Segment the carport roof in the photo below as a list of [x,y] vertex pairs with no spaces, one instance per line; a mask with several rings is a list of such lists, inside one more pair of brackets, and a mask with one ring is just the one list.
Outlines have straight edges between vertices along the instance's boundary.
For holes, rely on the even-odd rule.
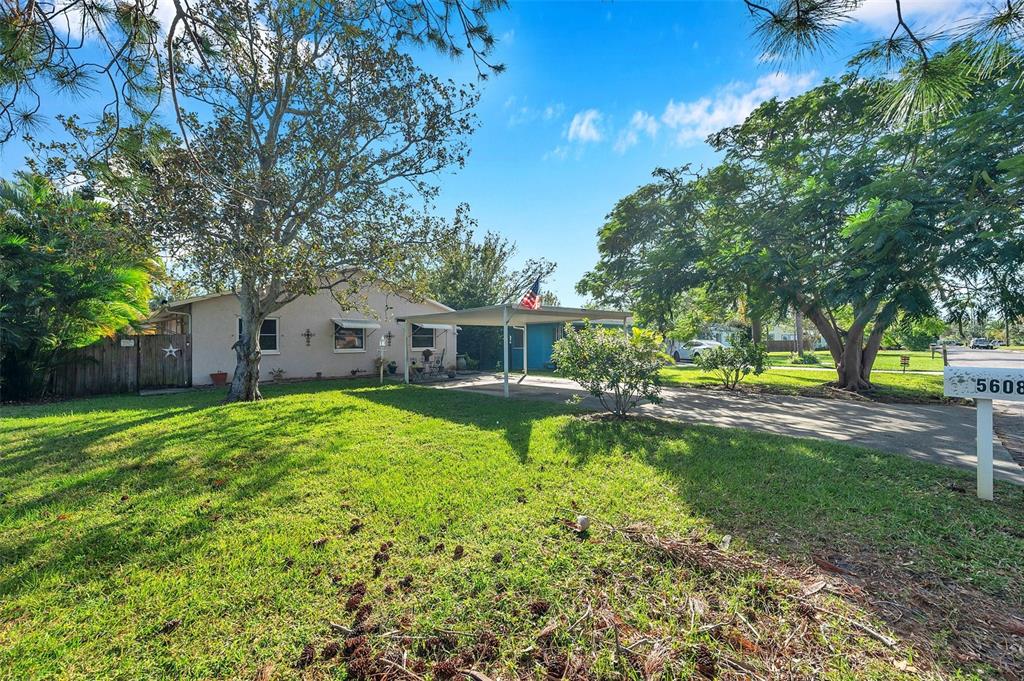
[[522,308],[517,305],[505,304],[445,312],[405,316],[400,320],[416,324],[440,324],[474,326],[493,326],[500,327],[507,323],[513,326],[535,323],[553,323],[581,321],[627,323],[632,316],[630,312],[626,311],[560,307],[544,307],[534,310]]

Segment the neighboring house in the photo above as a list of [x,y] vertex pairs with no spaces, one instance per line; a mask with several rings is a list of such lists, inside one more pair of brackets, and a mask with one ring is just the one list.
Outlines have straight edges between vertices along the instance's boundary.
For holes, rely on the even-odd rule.
[[702,340],[712,340],[722,344],[724,347],[730,347],[732,336],[745,333],[745,330],[739,327],[728,324],[711,324],[705,328],[705,332],[698,337]]
[[[283,370],[285,378],[341,377],[376,372],[375,361],[381,353],[381,339],[384,339],[383,355],[385,362],[395,361],[401,375],[405,354],[402,347],[403,325],[396,319],[409,315],[452,311],[449,307],[430,299],[415,302],[394,293],[387,293],[375,286],[368,286],[355,296],[345,310],[328,290],[301,297],[285,305],[266,319],[261,330],[261,379],[268,379],[275,370]],[[191,363],[192,385],[211,385],[213,373],[227,372],[229,381],[236,364],[234,345],[240,333],[239,303],[234,293],[221,293],[171,302],[152,315],[149,321],[158,333],[191,333]],[[423,350],[431,349],[434,361],[444,354],[444,366],[456,365],[456,330],[453,326],[429,325],[434,328],[414,327],[408,340],[411,365],[423,364]]]

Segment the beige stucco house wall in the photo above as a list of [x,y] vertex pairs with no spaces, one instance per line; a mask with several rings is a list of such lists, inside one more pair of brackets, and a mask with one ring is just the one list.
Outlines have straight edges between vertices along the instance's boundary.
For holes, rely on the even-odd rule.
[[[386,362],[395,360],[400,376],[404,370],[403,324],[396,320],[408,315],[450,311],[448,307],[431,300],[414,302],[394,293],[386,293],[376,287],[366,287],[343,307],[330,291],[324,290],[312,296],[302,296],[269,316],[276,328],[276,350],[264,347],[261,365],[261,379],[270,379],[272,370],[283,369],[285,379],[324,377],[349,377],[354,370],[365,375],[375,372],[375,360],[380,352],[380,338],[386,338],[383,353]],[[197,386],[212,384],[211,373],[223,371],[232,376],[236,361],[232,345],[238,340],[239,304],[236,295],[228,293],[172,302],[151,318],[153,322],[187,332],[190,326],[192,339],[192,385]],[[456,358],[456,332],[453,327],[441,329],[420,329],[415,339],[409,338],[410,359],[423,364],[422,350],[429,345],[435,354],[434,361],[444,352],[444,366],[454,365]],[[336,344],[336,320],[341,320],[342,337]],[[356,344],[361,333],[362,348],[335,346]],[[359,328],[361,323],[380,324],[380,328]]]

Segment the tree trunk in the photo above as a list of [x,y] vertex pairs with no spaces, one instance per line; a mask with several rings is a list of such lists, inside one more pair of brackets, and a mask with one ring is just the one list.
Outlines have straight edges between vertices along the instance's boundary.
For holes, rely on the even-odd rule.
[[752,342],[755,344],[762,344],[762,323],[760,317],[753,317],[751,320],[751,328]]
[[838,382],[838,387],[854,391],[869,387],[862,379],[862,355],[863,351],[862,338],[856,338],[848,337],[842,357],[842,362],[837,366]]
[[876,324],[869,337],[862,353],[861,364],[861,378],[870,385],[871,372],[884,335],[884,331],[887,325]]
[[[846,335],[846,340],[841,363],[837,365],[838,387],[853,391],[859,391],[872,388],[870,382],[864,371],[866,358],[868,368],[873,362],[875,354],[871,352],[865,353],[865,340],[864,335],[867,325],[877,310],[877,302],[869,301],[859,309],[855,309],[855,318]],[[872,342],[880,342],[883,326],[878,327],[877,341],[874,340],[874,328],[872,335]]]
[[814,325],[825,341],[828,349],[835,365],[838,367],[842,360],[844,346],[842,338],[839,333],[821,309],[811,306],[809,306],[802,311]]
[[260,362],[262,353],[259,343],[259,332],[266,315],[258,313],[251,298],[243,294],[239,296],[241,305],[240,316],[242,321],[240,337],[233,347],[236,353],[236,365],[226,402],[253,401],[262,400],[259,388]]

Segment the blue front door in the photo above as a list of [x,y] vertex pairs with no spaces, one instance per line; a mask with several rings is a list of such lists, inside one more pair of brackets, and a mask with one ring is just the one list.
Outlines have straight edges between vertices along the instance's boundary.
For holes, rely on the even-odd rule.
[[509,371],[521,371],[523,368],[523,350],[524,336],[523,329],[509,328]]

